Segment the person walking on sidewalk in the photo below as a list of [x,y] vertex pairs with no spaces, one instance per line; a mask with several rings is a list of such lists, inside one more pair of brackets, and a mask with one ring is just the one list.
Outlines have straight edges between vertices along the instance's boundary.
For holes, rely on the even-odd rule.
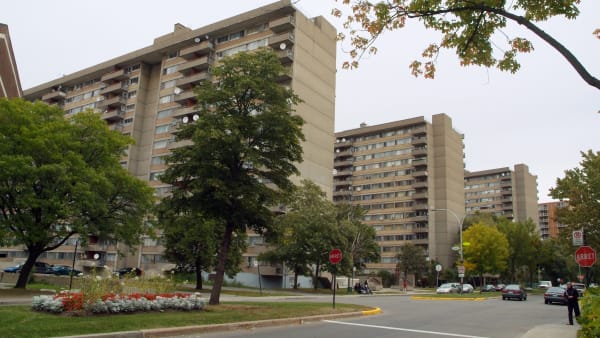
[[568,325],[573,325],[573,312],[575,313],[575,317],[578,318],[580,315],[580,311],[578,301],[578,291],[573,287],[571,282],[567,282],[567,288],[564,293],[564,296],[567,302],[568,308],[568,321],[569,319]]

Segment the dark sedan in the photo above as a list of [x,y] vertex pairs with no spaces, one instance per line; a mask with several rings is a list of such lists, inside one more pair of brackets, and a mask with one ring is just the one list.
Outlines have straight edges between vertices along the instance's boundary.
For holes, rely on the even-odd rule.
[[509,284],[502,289],[502,298],[503,300],[512,299],[517,299],[522,301],[527,300],[527,294],[525,289],[519,285],[517,284]]
[[69,276],[72,274],[74,276],[78,276],[82,274],[82,272],[78,270],[74,269],[73,270],[70,266],[62,265],[54,265],[52,268],[52,272],[54,275],[58,275]]
[[564,305],[567,303],[565,297],[564,299],[564,295],[565,289],[561,287],[549,287],[544,293],[544,303],[547,304],[558,303]]

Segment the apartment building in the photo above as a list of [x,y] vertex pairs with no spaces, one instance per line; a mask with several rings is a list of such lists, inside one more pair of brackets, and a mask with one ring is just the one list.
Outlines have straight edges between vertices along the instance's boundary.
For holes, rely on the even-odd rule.
[[[367,211],[364,222],[376,229],[378,242],[381,248],[381,261],[367,263],[367,272],[381,270],[395,271],[398,253],[403,244],[410,243],[423,247],[428,257],[441,263],[444,269],[451,267],[458,256],[451,248],[459,242],[460,224],[453,215],[464,216],[464,174],[463,135],[453,129],[451,118],[444,114],[432,115],[431,122],[419,117],[371,126],[363,124],[358,128],[336,133],[333,196],[334,201],[340,203],[344,202],[359,205]],[[432,207],[439,211],[431,212]]]
[[0,98],[4,97],[9,98],[20,97],[22,94],[21,85],[17,67],[13,51],[8,26],[5,24],[0,23]]
[[538,216],[537,177],[529,172],[528,166],[524,164],[516,164],[513,169],[506,167],[473,172],[465,171],[465,207],[467,215],[472,214],[478,211],[483,212],[492,213],[498,216],[503,216],[511,220],[518,221],[524,221],[531,219],[537,224],[539,220]]
[[[282,0],[197,29],[192,29],[176,23],[173,32],[156,38],[152,45],[115,58],[26,90],[23,96],[29,100],[40,100],[61,106],[68,117],[88,108],[95,109],[112,129],[131,136],[135,141],[121,162],[135,176],[150,183],[159,198],[169,193],[171,188],[159,180],[166,167],[164,159],[177,144],[173,142],[172,132],[182,123],[193,123],[198,113],[193,89],[199,82],[211,79],[211,69],[221,58],[240,52],[265,47],[274,49],[289,72],[280,78],[280,85],[292,88],[304,102],[296,107],[296,113],[304,118],[304,162],[297,164],[302,178],[311,179],[331,196],[332,187],[336,58],[336,29],[322,17],[309,18],[295,8],[289,0]],[[98,256],[101,263],[112,267],[135,266],[147,270],[159,270],[169,265],[162,256],[163,248],[159,240],[146,238],[135,254],[120,258],[116,251],[125,252],[115,244],[92,239],[88,247],[80,249],[82,253],[76,257],[83,264]],[[42,258],[50,264],[73,258],[75,240]],[[263,240],[256,235],[249,237],[249,251],[245,254],[249,267],[263,247]],[[263,274],[282,272],[277,267],[262,267]]]
[[539,223],[538,223],[541,239],[544,240],[552,238],[557,238],[559,233],[563,228],[567,227],[567,225],[559,223],[557,219],[557,209],[568,207],[568,202],[564,201],[556,201],[543,203],[538,204]]

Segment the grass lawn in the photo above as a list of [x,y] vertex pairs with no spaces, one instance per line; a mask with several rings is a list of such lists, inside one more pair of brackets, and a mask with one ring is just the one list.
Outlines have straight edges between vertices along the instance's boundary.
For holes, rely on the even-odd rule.
[[205,310],[189,312],[174,311],[108,315],[74,316],[62,314],[58,315],[31,311],[30,306],[0,306],[0,320],[1,336],[5,338],[12,337],[44,337],[78,335],[157,328],[198,325],[214,324],[305,316],[361,311],[372,309],[366,306],[346,304],[337,304],[334,310],[331,303],[265,302],[227,302],[217,306],[206,306]]

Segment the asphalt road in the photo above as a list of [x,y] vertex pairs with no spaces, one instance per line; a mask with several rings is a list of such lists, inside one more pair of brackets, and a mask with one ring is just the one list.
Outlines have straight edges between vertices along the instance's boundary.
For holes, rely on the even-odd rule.
[[[382,314],[376,315],[307,323],[302,325],[294,325],[202,334],[187,337],[227,337],[304,338],[308,337],[323,338],[407,337],[416,338],[448,337],[495,338],[511,338],[520,337],[534,327],[549,324],[563,324],[567,322],[567,311],[565,306],[557,305],[545,305],[542,296],[529,295],[528,301],[503,301],[499,298],[480,301],[418,300],[405,296],[357,296],[336,298],[336,303],[357,303],[381,308]],[[326,297],[320,301],[329,301]],[[577,327],[570,327],[575,332]]]

